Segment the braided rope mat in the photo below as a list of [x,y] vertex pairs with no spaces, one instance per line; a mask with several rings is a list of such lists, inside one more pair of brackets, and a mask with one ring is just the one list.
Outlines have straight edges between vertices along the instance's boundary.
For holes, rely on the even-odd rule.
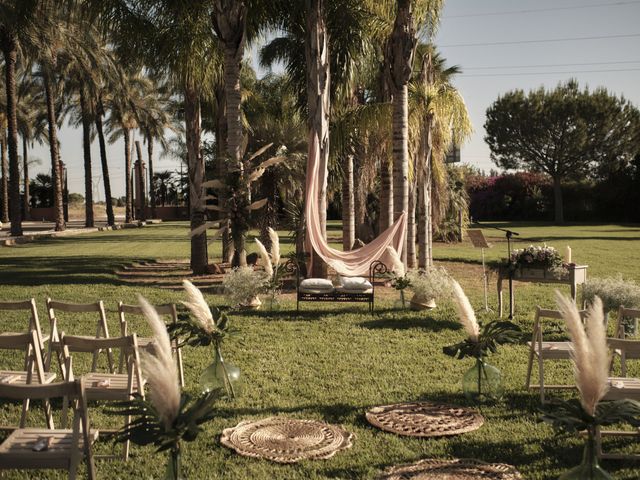
[[444,405],[427,402],[419,402],[415,403],[403,403],[371,408],[365,415],[369,423],[383,430],[401,435],[419,437],[435,437],[461,434],[478,429],[484,422],[484,418],[476,412],[470,409],[448,405]]
[[496,463],[489,464],[475,459],[455,459],[451,460],[427,459],[410,465],[392,467],[384,472],[378,480],[503,480],[523,480],[521,474],[511,465]]
[[243,421],[236,426],[223,431],[221,441],[223,445],[234,450],[241,455],[258,458],[262,458],[281,463],[293,463],[305,459],[326,459],[331,457],[340,450],[351,448],[353,435],[337,426],[317,421],[293,419],[282,417],[271,417],[256,421]]

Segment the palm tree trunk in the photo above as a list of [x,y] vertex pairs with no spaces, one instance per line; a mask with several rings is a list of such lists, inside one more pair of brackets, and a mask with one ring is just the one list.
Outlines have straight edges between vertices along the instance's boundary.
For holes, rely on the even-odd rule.
[[9,166],[7,152],[6,130],[2,127],[4,131],[2,133],[3,140],[0,141],[1,158],[2,180],[1,184],[2,206],[2,213],[1,220],[4,224],[9,222],[9,181],[8,177],[9,173]]
[[420,161],[424,168],[418,178],[419,197],[418,202],[418,268],[424,269],[433,265],[432,250],[432,196],[432,131],[431,126],[432,118],[427,118],[423,130],[419,154]]
[[59,157],[59,144],[57,136],[57,129],[55,109],[55,101],[53,96],[52,79],[46,70],[44,76],[44,81],[47,109],[47,115],[50,153],[52,165],[53,199],[55,222],[55,231],[65,231],[62,179]]
[[355,221],[354,188],[354,171],[353,166],[354,160],[352,155],[345,155],[343,161],[342,203],[343,248],[344,251],[352,250],[355,240]]
[[[216,116],[216,130],[215,134],[216,138],[217,154],[217,178],[222,180],[226,179],[227,171],[225,160],[228,151],[227,140],[227,128],[226,105],[224,84],[216,84],[215,95],[217,103]],[[217,218],[223,222],[226,227],[221,236],[222,246],[222,262],[230,262],[233,251],[233,245],[230,233],[230,225],[225,213],[220,211]],[[218,192],[218,205],[222,207],[226,206],[227,200],[225,191]]]
[[417,183],[414,178],[409,193],[408,217],[407,226],[407,268],[415,268],[417,263],[416,254],[416,214],[417,192]]
[[138,187],[139,201],[139,214],[136,215],[136,218],[143,221],[146,220],[146,196],[144,168],[143,163],[141,147],[140,142],[136,139],[135,144],[136,153],[138,161],[138,174],[137,178],[138,182],[137,189]]
[[393,221],[393,209],[394,205],[393,190],[393,179],[390,160],[386,155],[381,159],[380,172],[380,180],[381,184],[380,193],[380,207],[379,230],[383,231],[392,225]]
[[28,139],[24,136],[22,137],[23,145],[23,173],[24,183],[23,188],[24,192],[23,201],[24,219],[30,219],[30,187],[28,155]]
[[[8,135],[7,138],[9,162],[10,190],[9,194],[10,198],[9,208],[11,209],[10,217],[11,223],[11,236],[17,236],[22,235],[22,225],[19,184],[20,180],[19,173],[19,166],[17,146],[17,113],[15,72],[17,56],[17,44],[15,38],[6,34],[2,38],[1,47],[4,55],[5,63],[5,79],[7,110]],[[6,174],[2,176],[6,179]],[[5,200],[7,197],[5,190]]]
[[91,144],[90,131],[90,119],[86,99],[86,95],[83,88],[80,88],[80,101],[82,126],[83,142],[84,169],[85,177],[85,227],[94,227],[93,199],[92,194],[93,189],[92,184]]
[[[318,181],[320,185],[318,197],[318,204],[320,215],[320,224],[322,233],[326,239],[326,217],[327,203],[326,199],[327,187],[327,172],[329,153],[329,129],[330,101],[330,69],[328,45],[328,37],[325,20],[325,0],[306,0],[307,14],[306,20],[307,36],[305,43],[305,51],[307,67],[307,85],[310,138],[318,138],[318,156],[320,164]],[[317,277],[327,277],[327,265],[322,259],[316,256],[313,260],[313,267],[312,276]]]
[[[408,87],[405,85],[396,90],[393,100],[393,221],[397,220],[404,212],[408,214],[409,200],[408,167],[409,160],[408,145]],[[407,251],[408,239],[406,236],[402,256],[403,262],[407,264]]]
[[99,141],[101,164],[104,188],[107,219],[107,223],[110,227],[115,225],[115,219],[112,200],[110,184],[110,180],[106,150],[106,146],[103,128],[102,113],[98,112],[95,116],[95,121],[96,129]]
[[125,223],[130,223],[133,219],[133,194],[131,186],[132,185],[131,176],[131,148],[130,129],[122,127],[125,152]]
[[149,135],[146,136],[147,144],[148,166],[149,190],[149,194],[151,213],[151,218],[156,218],[156,201],[154,185],[153,157],[153,138]]
[[[201,152],[200,143],[200,101],[198,92],[193,86],[184,85],[184,101],[186,144],[187,150],[189,185],[189,196],[190,228],[193,230],[203,225],[206,219],[203,183],[205,172],[204,159]],[[194,275],[201,275],[207,273],[208,256],[206,231],[201,234],[191,236],[191,254],[190,265]]]

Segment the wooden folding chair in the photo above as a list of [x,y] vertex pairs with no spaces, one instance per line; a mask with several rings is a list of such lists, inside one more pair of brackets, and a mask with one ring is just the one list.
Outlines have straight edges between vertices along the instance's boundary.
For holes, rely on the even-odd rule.
[[[81,314],[92,313],[97,313],[98,317],[96,323],[96,332],[95,337],[87,336],[83,338],[109,338],[109,334],[105,310],[102,301],[86,304],[78,304],[55,301],[47,298],[46,302],[48,315],[50,322],[50,331],[51,339],[45,365],[46,372],[50,370],[51,362],[51,358],[54,350],[58,357],[59,365],[62,375],[66,378],[66,374],[64,370],[64,360],[62,357],[62,352],[59,347],[60,333],[60,321],[56,314],[56,310],[62,312]],[[107,360],[111,374],[115,371],[113,356],[111,350],[107,348]],[[95,370],[100,351],[94,352],[92,370]]]
[[[77,469],[83,453],[87,464],[87,477],[92,480],[96,477],[92,446],[99,433],[91,429],[87,411],[84,385],[81,381],[45,385],[22,385],[0,384],[0,398],[16,400],[45,399],[64,397],[74,400],[74,419],[72,429],[49,429],[21,428],[14,430],[0,446],[0,469],[61,469],[69,471],[69,479],[77,479]],[[38,445],[48,445],[43,449],[36,452]]]
[[[525,389],[539,389],[541,402],[545,403],[545,389],[571,389],[575,388],[575,384],[569,385],[545,385],[544,380],[544,360],[571,360],[572,345],[570,341],[545,341],[543,337],[545,320],[560,320],[562,326],[564,321],[562,315],[559,311],[544,309],[538,306],[536,309],[533,332],[531,341],[526,343],[529,347],[529,354],[526,380],[525,385]],[[538,368],[539,384],[532,384],[531,380],[534,360],[537,360]],[[580,315],[584,319],[585,311],[580,311]]]
[[[142,377],[136,334],[123,337],[99,338],[91,338],[67,335],[62,332],[60,342],[65,361],[66,380],[70,381],[74,379],[71,353],[94,353],[103,349],[121,349],[126,360],[127,374],[122,374],[109,372],[105,373],[97,372],[95,366],[88,372],[81,375],[85,383],[86,397],[88,401],[124,401],[131,400],[136,393],[144,398],[144,381]],[[128,460],[130,445],[128,441],[124,444],[123,459]],[[129,415],[125,419],[125,427],[131,420]],[[65,404],[62,409],[67,409]],[[66,417],[63,411],[63,419]]]
[[[622,377],[609,377],[610,389],[601,401],[607,401],[623,399],[631,399],[640,401],[640,378],[632,378],[626,377],[627,366],[625,362],[629,359],[640,359],[640,340],[628,340],[617,338],[609,338],[608,343],[611,350],[618,353],[621,359],[621,363]],[[599,457],[610,459],[627,459],[640,460],[640,453],[636,454],[604,453],[602,449],[601,437],[606,436],[633,437],[640,438],[640,428],[634,431],[608,430],[598,430],[597,435],[597,452]]]
[[[129,305],[119,302],[118,307],[119,318],[120,320],[121,335],[125,337],[128,333],[128,327],[126,315],[144,316],[141,307],[136,305]],[[177,313],[175,304],[166,304],[164,305],[153,306],[160,317],[168,317],[172,323],[177,322]],[[177,339],[172,342],[172,349],[175,354],[179,373],[180,383],[183,388],[185,386],[184,375],[184,371],[182,357],[182,349],[178,345]],[[138,337],[138,347],[142,349],[149,349],[154,342],[154,338]],[[119,371],[122,371],[123,364],[121,356],[119,367]]]
[[[49,341],[49,335],[43,335],[40,323],[36,303],[32,297],[31,299],[24,301],[0,302],[0,311],[23,311],[27,313],[28,317],[28,330],[34,330],[37,334],[43,359],[46,359],[45,342]],[[0,335],[7,335],[21,332],[2,332]],[[25,370],[27,359],[25,356]]]
[[[22,385],[39,384],[51,384],[57,375],[55,373],[45,372],[44,365],[40,348],[40,341],[35,330],[32,330],[28,333],[21,334],[11,333],[6,333],[0,336],[0,349],[15,350],[24,350],[26,361],[25,370],[0,370],[0,384]],[[46,421],[49,428],[53,429],[54,425],[49,401],[45,399],[44,404]],[[28,398],[24,400],[20,424],[21,429],[25,425],[30,402]]]

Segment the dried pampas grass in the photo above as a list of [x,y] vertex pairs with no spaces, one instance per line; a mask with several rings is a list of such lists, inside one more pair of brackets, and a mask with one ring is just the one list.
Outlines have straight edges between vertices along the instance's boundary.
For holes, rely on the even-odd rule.
[[386,246],[386,250],[391,259],[392,263],[392,270],[397,277],[404,277],[406,272],[404,264],[396,250],[391,246]]
[[454,298],[460,321],[467,332],[468,336],[472,341],[477,342],[479,335],[479,326],[473,309],[468,298],[459,284],[455,279],[451,283],[453,288]]
[[576,382],[581,398],[581,403],[586,413],[594,417],[597,404],[608,391],[608,371],[610,359],[606,338],[606,330],[602,303],[599,297],[595,297],[593,302],[588,310],[584,327],[577,308],[573,300],[556,291],[556,301],[566,323],[573,346],[572,358],[574,365],[574,371]]
[[261,258],[264,265],[265,272],[267,273],[269,277],[273,277],[273,266],[271,260],[267,251],[265,247],[260,240],[256,238],[254,240],[258,248],[258,252]]
[[195,319],[195,323],[208,333],[212,333],[216,330],[216,326],[212,316],[211,311],[201,291],[188,280],[183,280],[183,284],[187,297],[187,301],[180,302],[189,309]]
[[275,232],[270,226],[268,229],[268,234],[271,241],[271,256],[273,264],[276,269],[280,263],[281,258],[280,249],[279,237],[276,231]]
[[165,324],[159,316],[153,306],[142,296],[138,296],[140,305],[153,333],[154,343],[153,353],[141,350],[140,354],[143,373],[149,385],[149,397],[165,427],[169,429],[179,412],[181,396],[177,367],[172,355],[170,339]]

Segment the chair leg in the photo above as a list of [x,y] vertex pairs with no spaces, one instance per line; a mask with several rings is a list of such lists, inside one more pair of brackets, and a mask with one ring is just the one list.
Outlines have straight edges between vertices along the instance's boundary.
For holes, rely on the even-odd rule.
[[534,356],[535,354],[533,350],[530,350],[527,369],[527,374],[525,384],[525,388],[528,392],[531,382],[531,378],[533,363]]
[[539,379],[540,399],[542,404],[546,403],[545,402],[544,380],[544,372],[543,359],[541,355],[538,355],[539,373]]
[[[125,462],[128,461],[130,450],[130,441],[126,440],[123,445],[123,458]],[[131,416],[129,414],[125,419],[125,427],[130,424],[131,420]]]
[[176,355],[179,373],[180,382],[180,386],[183,387],[185,386],[184,373],[182,354],[181,348],[177,348],[176,351]]

